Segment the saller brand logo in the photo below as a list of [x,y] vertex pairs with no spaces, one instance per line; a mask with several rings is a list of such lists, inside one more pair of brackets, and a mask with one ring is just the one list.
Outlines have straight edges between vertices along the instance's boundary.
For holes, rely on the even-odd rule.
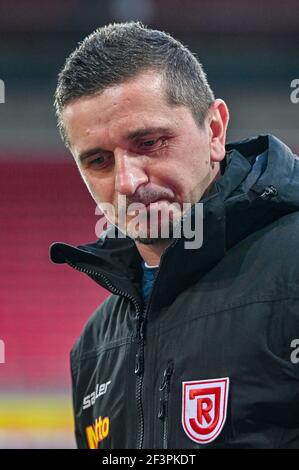
[[84,410],[94,405],[96,401],[98,398],[106,393],[109,385],[112,382],[110,381],[107,382],[102,384],[97,384],[96,387],[95,391],[83,398],[83,409]]
[[215,440],[220,433],[224,425],[226,418],[229,383],[229,378],[220,378],[218,379],[184,382],[182,383],[183,389],[182,423],[184,430],[190,439],[200,444],[207,444]]

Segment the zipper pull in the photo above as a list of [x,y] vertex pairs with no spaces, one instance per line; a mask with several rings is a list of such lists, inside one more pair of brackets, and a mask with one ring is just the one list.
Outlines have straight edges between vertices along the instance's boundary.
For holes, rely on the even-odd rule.
[[135,362],[135,371],[134,371],[136,375],[139,375],[143,372],[142,363],[141,361],[139,352],[136,353]]
[[145,337],[145,329],[146,323],[145,318],[141,317],[139,317],[138,319],[137,317],[137,322],[138,322],[136,326],[135,335],[136,340],[139,342],[143,341]]
[[139,331],[139,337],[141,341],[143,341],[145,336],[145,321],[144,319],[140,322]]
[[272,199],[274,197],[278,194],[278,192],[276,188],[272,185],[270,185],[266,187],[263,192],[260,196],[261,199],[266,200]]
[[167,418],[169,413],[169,402],[170,384],[170,380],[173,373],[174,368],[174,364],[172,360],[169,360],[166,369],[164,370],[162,379],[159,388],[160,395],[158,415],[157,418],[163,421],[163,449],[168,449],[167,439],[168,441],[168,422]]
[[165,417],[165,402],[164,398],[160,398],[159,407],[158,415],[158,419],[159,419],[163,420]]
[[159,391],[163,391],[165,388],[172,374],[173,369],[173,365],[168,365],[168,366],[164,371],[163,378],[159,388]]

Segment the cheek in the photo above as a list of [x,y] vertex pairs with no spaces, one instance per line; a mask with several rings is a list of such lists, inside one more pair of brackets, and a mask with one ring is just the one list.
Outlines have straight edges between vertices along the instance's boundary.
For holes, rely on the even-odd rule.
[[114,182],[109,178],[100,178],[96,176],[89,174],[82,175],[82,176],[87,187],[88,187],[89,191],[96,203],[102,203],[100,202],[109,203],[113,203],[114,187]]
[[[209,145],[199,145],[193,144],[193,146],[186,144],[184,149],[177,153],[175,159],[176,164],[171,165],[172,170],[171,175],[181,196],[184,201],[193,202],[197,201],[205,188],[206,187],[210,172]],[[167,169],[165,169],[165,174],[167,174]]]
[[148,175],[151,183],[155,184],[159,187],[168,189],[172,192],[174,197],[180,197],[182,192],[182,171],[181,167],[170,158],[162,161],[157,161],[156,165],[151,167],[148,171]]
[[207,173],[210,169],[210,152],[208,140],[202,139],[202,141],[196,141],[187,147],[189,152],[186,154],[186,158],[183,170],[185,174],[189,174],[190,179],[199,181],[204,178]]

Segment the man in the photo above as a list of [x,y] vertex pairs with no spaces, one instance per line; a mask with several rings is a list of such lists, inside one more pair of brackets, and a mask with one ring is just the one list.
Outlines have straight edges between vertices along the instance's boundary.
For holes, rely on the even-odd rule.
[[[299,271],[298,267],[299,245],[299,160],[285,145],[273,136],[263,136],[225,146],[229,110],[223,100],[215,99],[201,66],[191,52],[167,34],[149,29],[138,23],[125,23],[100,28],[84,40],[68,59],[59,77],[56,93],[56,107],[60,131],[94,200],[105,212],[111,224],[96,242],[77,247],[55,242],[51,248],[51,259],[57,263],[66,263],[87,275],[111,293],[88,321],[71,354],[73,397],[77,445],[81,448],[299,448],[299,366],[292,358],[292,342],[299,337]],[[180,230],[188,218],[195,227],[194,235],[203,234],[202,243],[187,248],[188,232]],[[144,217],[133,223],[142,204]],[[151,217],[155,220],[156,233],[152,234]],[[119,211],[126,208],[125,217]]]

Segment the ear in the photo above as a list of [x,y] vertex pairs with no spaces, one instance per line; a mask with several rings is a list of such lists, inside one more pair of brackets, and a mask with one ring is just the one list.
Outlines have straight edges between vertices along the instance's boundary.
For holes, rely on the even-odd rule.
[[225,154],[225,150],[226,134],[229,118],[229,113],[228,108],[225,102],[221,99],[216,99],[210,107],[208,117],[209,128],[210,148],[210,154],[211,162],[220,162],[224,158]]

